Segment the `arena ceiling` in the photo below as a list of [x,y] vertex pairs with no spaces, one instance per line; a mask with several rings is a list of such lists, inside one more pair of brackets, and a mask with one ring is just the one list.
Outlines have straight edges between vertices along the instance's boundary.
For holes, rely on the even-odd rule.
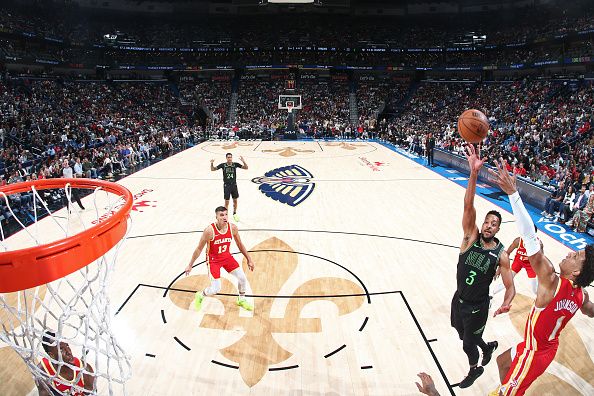
[[[449,14],[455,13],[497,10],[539,6],[556,4],[565,7],[589,0],[446,0],[297,0],[292,0],[296,2],[310,1],[314,3],[306,4],[291,4],[291,0],[70,0],[71,3],[77,4],[84,8],[111,10],[182,14],[186,12],[194,12],[210,14],[265,14],[272,13],[295,12],[338,13],[372,15]],[[19,2],[31,2],[35,0],[12,0]],[[48,0],[58,3],[60,0]],[[274,4],[282,1],[285,4]]]

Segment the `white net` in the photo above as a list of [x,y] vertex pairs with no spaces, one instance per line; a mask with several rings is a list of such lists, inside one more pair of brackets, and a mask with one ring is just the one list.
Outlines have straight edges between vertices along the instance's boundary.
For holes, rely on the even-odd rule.
[[[130,360],[112,333],[110,303],[107,292],[108,278],[114,267],[116,255],[125,237],[104,255],[81,269],[53,282],[26,290],[10,293],[0,293],[0,342],[10,346],[22,357],[32,374],[40,393],[78,395],[125,395],[125,382],[131,375]],[[19,232],[7,238],[5,226],[0,223],[0,246],[3,252],[49,243],[74,235],[106,219],[124,205],[124,198],[97,188],[81,201],[88,207],[84,210],[72,204],[72,198],[78,201],[77,190],[66,188],[37,191],[34,187],[28,192],[7,196],[0,191],[0,200],[13,224],[18,224]],[[51,210],[53,200],[69,201],[68,207],[55,211]]]

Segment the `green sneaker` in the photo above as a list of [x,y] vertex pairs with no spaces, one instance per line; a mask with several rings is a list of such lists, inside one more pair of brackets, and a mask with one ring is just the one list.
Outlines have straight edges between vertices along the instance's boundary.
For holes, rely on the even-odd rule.
[[236,213],[232,215],[234,216],[233,217],[234,221],[239,222],[239,217]]
[[195,295],[194,304],[196,311],[200,311],[202,302],[204,298],[204,296],[201,291],[197,291]]
[[244,298],[238,297],[237,301],[237,305],[243,308],[248,311],[253,311],[253,306]]

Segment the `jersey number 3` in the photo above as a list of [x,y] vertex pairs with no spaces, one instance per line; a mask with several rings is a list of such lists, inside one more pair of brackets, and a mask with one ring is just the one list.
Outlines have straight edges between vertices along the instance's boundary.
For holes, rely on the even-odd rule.
[[475,279],[475,277],[477,274],[476,272],[471,270],[469,273],[469,275],[466,279],[465,281],[468,285],[472,285],[474,283]]
[[227,247],[229,246],[225,245],[220,245],[218,251],[219,254],[221,254],[227,251]]

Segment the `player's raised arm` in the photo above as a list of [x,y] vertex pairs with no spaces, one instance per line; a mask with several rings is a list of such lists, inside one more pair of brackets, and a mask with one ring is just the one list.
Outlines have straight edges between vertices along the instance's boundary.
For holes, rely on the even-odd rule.
[[200,240],[196,248],[193,253],[190,261],[184,271],[186,275],[189,275],[192,269],[193,264],[200,255],[206,244],[209,241],[214,238],[214,232],[211,226],[208,226],[203,232]]
[[465,155],[468,161],[470,169],[470,174],[464,200],[464,209],[462,221],[462,225],[464,234],[464,238],[462,244],[461,249],[464,250],[477,238],[479,231],[476,225],[476,210],[474,206],[474,200],[476,189],[476,185],[478,177],[478,173],[485,161],[480,159],[480,148],[478,154],[472,144],[467,144]]
[[541,243],[537,236],[534,228],[534,224],[528,213],[516,188],[516,175],[511,176],[506,168],[506,163],[502,158],[499,162],[495,161],[497,171],[490,170],[491,174],[496,177],[496,182],[502,190],[508,195],[517,226],[524,244],[529,261],[537,276],[540,284],[549,289],[554,285],[557,279],[552,263],[544,256],[541,247]]
[[241,162],[242,162],[242,169],[247,170],[248,168],[248,166],[244,158],[242,157],[244,156],[241,156],[239,157]]
[[214,159],[211,159],[210,162],[210,167],[211,171],[217,171],[218,169],[218,168],[214,166]]

